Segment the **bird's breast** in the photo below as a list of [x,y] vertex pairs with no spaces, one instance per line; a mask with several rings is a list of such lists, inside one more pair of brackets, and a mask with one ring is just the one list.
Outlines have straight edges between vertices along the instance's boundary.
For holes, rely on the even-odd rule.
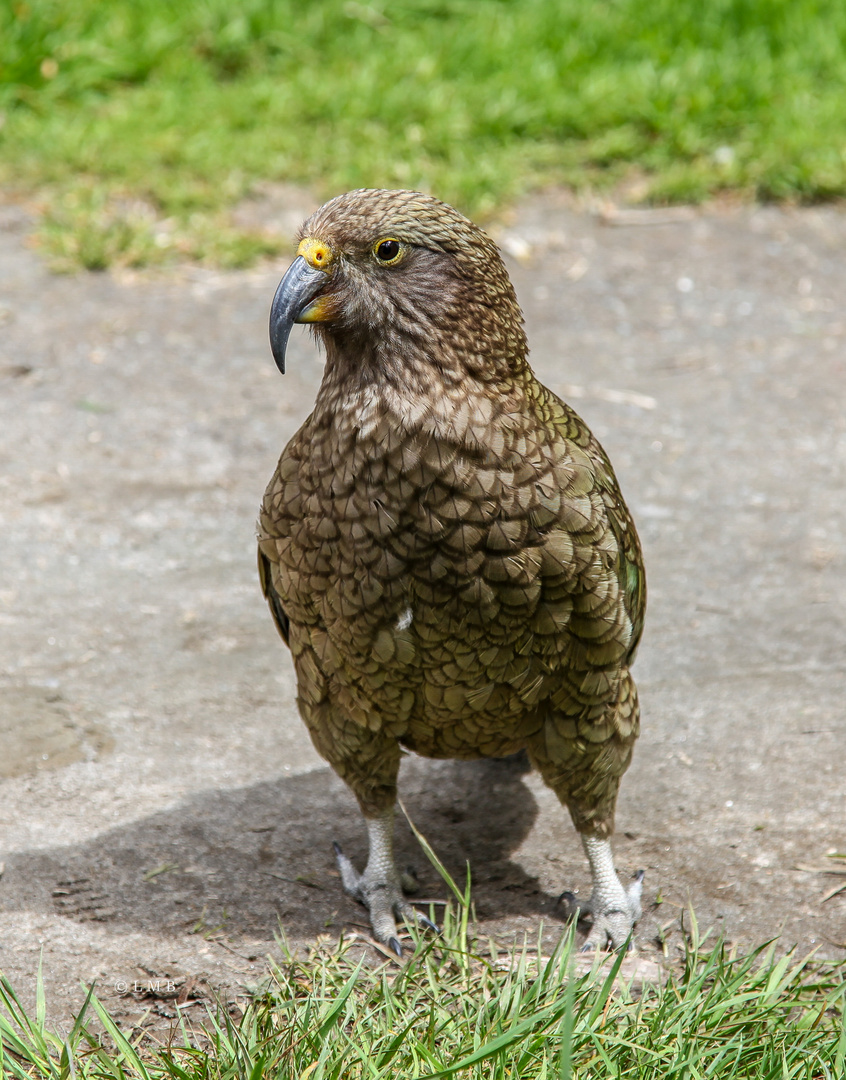
[[541,723],[540,714],[551,707],[592,715],[613,695],[631,631],[615,567],[618,552],[592,461],[581,447],[542,434],[511,431],[500,452],[435,436],[425,430],[405,431],[396,420],[382,416],[367,428],[303,430],[288,448],[266,497],[264,518],[276,553],[275,585],[290,621],[293,654],[311,657],[307,683],[349,715],[391,730],[420,752],[458,756],[484,741],[485,753],[505,753],[518,728]]

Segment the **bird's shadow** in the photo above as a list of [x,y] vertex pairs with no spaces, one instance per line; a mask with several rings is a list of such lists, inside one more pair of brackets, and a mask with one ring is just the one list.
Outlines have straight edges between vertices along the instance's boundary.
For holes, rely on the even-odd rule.
[[[330,842],[336,839],[360,869],[366,861],[366,832],[352,795],[327,767],[306,774],[235,790],[203,792],[172,808],[105,832],[83,844],[9,855],[0,893],[0,909],[54,912],[79,921],[96,921],[157,934],[178,934],[222,928],[228,933],[269,939],[279,924],[292,941],[305,940],[346,927],[367,928],[366,911],[342,893]],[[463,885],[468,860],[472,868],[473,896],[479,919],[499,919],[517,915],[561,917],[554,896],[544,893],[537,880],[509,858],[529,832],[538,813],[537,803],[522,777],[529,767],[524,756],[500,760],[425,761],[410,756],[404,763],[399,791],[414,821],[457,882]],[[397,865],[414,865],[423,898],[447,898],[447,888],[423,854],[406,821],[397,814]]]

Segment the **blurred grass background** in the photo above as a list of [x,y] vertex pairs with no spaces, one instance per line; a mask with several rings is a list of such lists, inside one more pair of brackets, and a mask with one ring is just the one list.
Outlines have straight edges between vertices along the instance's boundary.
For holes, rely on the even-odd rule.
[[0,186],[14,197],[32,198],[43,212],[39,241],[57,267],[140,265],[188,257],[219,265],[240,266],[279,247],[274,237],[236,227],[229,209],[261,181],[303,183],[325,196],[357,185],[425,188],[481,218],[526,189],[552,183],[602,190],[618,187],[639,201],[696,201],[727,189],[762,199],[818,200],[846,193],[846,5],[840,0],[433,0],[110,0],[0,0]]

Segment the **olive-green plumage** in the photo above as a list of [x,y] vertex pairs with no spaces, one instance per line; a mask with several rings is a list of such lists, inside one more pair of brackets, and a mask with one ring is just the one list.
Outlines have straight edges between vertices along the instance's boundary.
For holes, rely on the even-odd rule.
[[[326,369],[313,412],[285,449],[264,498],[260,519],[259,560],[262,585],[296,664],[299,708],[317,749],[353,790],[366,817],[374,818],[394,805],[401,746],[433,757],[503,756],[524,748],[584,835],[606,837],[612,830],[618,784],[630,760],[639,722],[636,689],[629,672],[644,621],[645,583],[639,540],[607,457],[580,417],[535,379],[528,363],[521,313],[497,248],[476,226],[436,199],[414,192],[358,191],[333,199],[306,222],[300,235],[323,242],[331,253],[316,330],[326,350]],[[384,237],[399,241],[400,258],[385,266],[375,250]]]

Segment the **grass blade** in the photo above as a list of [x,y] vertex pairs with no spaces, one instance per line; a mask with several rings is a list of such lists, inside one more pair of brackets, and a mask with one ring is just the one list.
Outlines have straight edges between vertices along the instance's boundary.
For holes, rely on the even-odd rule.
[[418,829],[409,815],[402,801],[397,801],[414,835],[420,844],[427,857],[452,892],[458,904],[462,907],[467,904],[467,895],[461,891],[425,837]]

